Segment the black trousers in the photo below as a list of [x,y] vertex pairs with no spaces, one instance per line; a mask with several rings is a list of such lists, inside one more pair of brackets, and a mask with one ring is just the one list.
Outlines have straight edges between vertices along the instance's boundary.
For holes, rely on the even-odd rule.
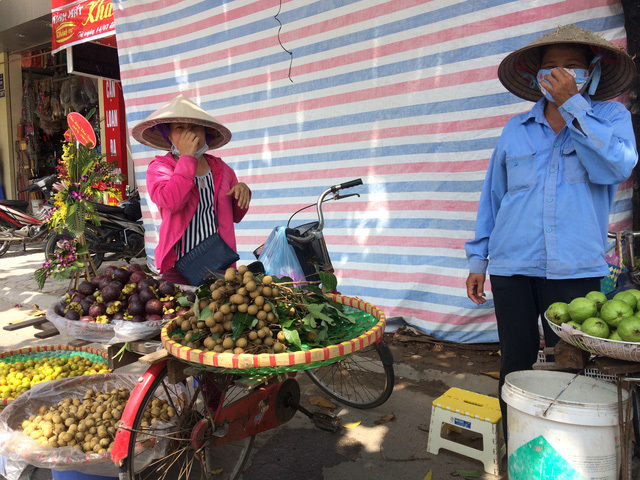
[[[600,277],[575,279],[549,280],[540,277],[514,276],[501,276],[491,275],[490,279],[495,308],[501,354],[501,363],[499,383],[500,393],[505,382],[506,375],[515,371],[530,370],[537,359],[540,343],[538,320],[541,315],[546,347],[553,347],[560,339],[548,325],[543,314],[552,303],[561,301],[568,303],[575,298],[584,296],[591,291],[600,291]],[[500,394],[500,401],[505,439],[507,439],[507,407]]]

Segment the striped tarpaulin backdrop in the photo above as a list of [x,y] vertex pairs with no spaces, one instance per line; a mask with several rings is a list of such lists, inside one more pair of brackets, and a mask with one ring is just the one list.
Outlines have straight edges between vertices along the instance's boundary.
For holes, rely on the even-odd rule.
[[[532,107],[506,91],[497,79],[497,67],[503,56],[562,24],[575,23],[619,44],[626,42],[621,4],[612,0],[433,0],[114,0],[117,38],[128,125],[129,129],[179,92],[197,102],[233,132],[233,140],[217,152],[254,191],[249,213],[236,229],[241,263],[253,261],[252,251],[263,242],[275,226],[284,225],[292,212],[314,201],[326,187],[361,177],[365,185],[356,189],[360,196],[326,204],[326,239],[343,294],[361,298],[381,308],[387,317],[403,317],[406,322],[437,337],[458,342],[497,341],[492,300],[477,308],[466,297],[467,264],[463,243],[473,236],[477,203],[491,152],[508,117]],[[142,193],[148,257],[151,264],[160,220],[156,208],[146,199],[145,170],[156,152],[131,140],[136,180]],[[613,228],[630,226],[631,186],[628,182],[620,192],[611,219]],[[313,217],[310,213],[300,216],[299,224]]]

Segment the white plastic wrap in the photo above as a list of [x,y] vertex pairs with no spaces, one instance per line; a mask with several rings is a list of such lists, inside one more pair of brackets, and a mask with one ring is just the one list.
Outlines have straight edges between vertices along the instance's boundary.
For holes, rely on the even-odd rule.
[[105,344],[114,344],[149,339],[159,334],[162,328],[169,320],[134,322],[122,320],[116,320],[109,323],[82,322],[65,318],[61,315],[64,302],[64,297],[47,308],[46,317],[57,329],[65,340],[78,339]]
[[118,468],[110,458],[110,452],[99,454],[86,454],[72,447],[63,447],[55,448],[41,444],[22,432],[21,423],[31,415],[36,414],[41,406],[50,407],[67,398],[82,398],[90,388],[95,392],[105,393],[114,389],[125,388],[132,391],[139,375],[110,373],[68,378],[40,383],[21,395],[13,402],[0,412],[0,455],[6,457],[5,477],[9,480],[17,480],[27,465],[60,471],[73,470],[88,474],[114,477],[118,477]]

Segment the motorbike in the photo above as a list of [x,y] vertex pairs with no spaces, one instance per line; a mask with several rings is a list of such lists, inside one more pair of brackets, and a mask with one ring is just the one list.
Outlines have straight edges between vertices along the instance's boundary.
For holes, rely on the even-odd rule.
[[[124,260],[128,262],[136,258],[142,258],[146,257],[144,236],[145,232],[141,216],[140,199],[138,190],[134,189],[127,201],[115,206],[96,203],[96,210],[99,214],[100,226],[87,223],[85,227],[85,238],[89,246],[89,253],[96,269],[105,261],[115,261]],[[73,238],[69,232],[65,231],[61,233],[55,232],[48,238],[45,248],[45,258],[52,258],[58,242]]]
[[49,233],[49,229],[45,220],[49,209],[53,208],[50,201],[53,191],[52,186],[57,180],[57,175],[50,175],[33,180],[35,181],[27,188],[18,193],[29,192],[41,192],[46,200],[42,207],[37,213],[33,214],[28,211],[29,202],[22,200],[0,200],[0,256],[4,255],[12,245],[21,244],[26,248],[27,244],[45,241]]

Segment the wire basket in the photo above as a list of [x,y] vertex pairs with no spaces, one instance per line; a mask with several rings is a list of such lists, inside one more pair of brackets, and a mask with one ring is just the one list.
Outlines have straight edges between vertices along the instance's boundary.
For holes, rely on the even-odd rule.
[[[89,347],[74,347],[62,344],[54,345],[29,347],[21,349],[6,351],[0,353],[0,362],[12,364],[19,362],[25,362],[29,360],[39,360],[47,358],[68,358],[76,356],[80,356],[88,359],[94,363],[103,363],[108,364],[108,354],[104,351]],[[7,406],[15,400],[0,398],[0,408]]]
[[271,354],[245,354],[217,353],[189,348],[171,340],[171,336],[176,327],[173,321],[163,328],[161,334],[161,341],[165,349],[172,355],[197,367],[215,371],[233,373],[240,373],[244,375],[279,373],[283,373],[314,368],[339,361],[345,357],[376,343],[383,336],[386,320],[382,311],[373,305],[354,297],[343,296],[334,294],[327,297],[348,307],[345,313],[356,319],[355,323],[348,327],[354,338],[336,345],[320,348],[304,349],[300,351]]
[[567,343],[593,354],[626,361],[636,362],[640,362],[640,343],[620,341],[601,338],[591,336],[565,323],[561,325],[555,324],[548,319],[545,312],[545,318],[548,324],[559,337]]

